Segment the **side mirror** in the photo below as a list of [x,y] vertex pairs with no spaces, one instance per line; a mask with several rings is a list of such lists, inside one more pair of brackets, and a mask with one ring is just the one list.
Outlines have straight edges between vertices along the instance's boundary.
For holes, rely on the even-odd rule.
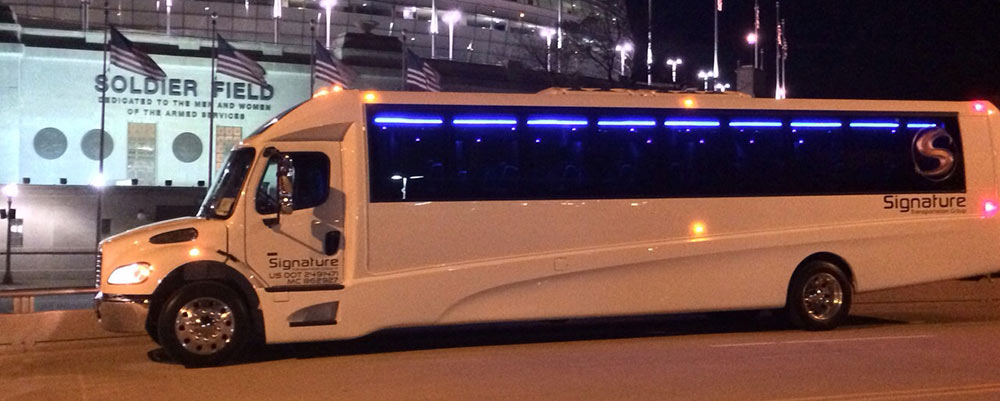
[[295,171],[292,158],[286,154],[281,156],[278,162],[277,175],[277,188],[280,214],[291,214],[294,209],[293,201],[294,189]]

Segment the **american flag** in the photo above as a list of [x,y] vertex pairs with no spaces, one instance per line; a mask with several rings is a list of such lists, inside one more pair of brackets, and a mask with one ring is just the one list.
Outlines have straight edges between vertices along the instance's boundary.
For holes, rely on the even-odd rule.
[[111,36],[109,44],[110,60],[112,64],[129,71],[154,79],[163,79],[167,76],[162,69],[151,59],[149,55],[135,47],[131,41],[130,41],[114,27],[110,26],[110,33]]
[[418,90],[437,92],[441,92],[440,79],[440,74],[426,62],[409,50],[406,50],[406,83],[408,88],[415,88]]
[[265,77],[266,72],[257,62],[234,48],[218,34],[218,51],[217,55],[218,63],[218,72],[236,78],[240,79],[263,86],[268,86]]
[[352,80],[357,76],[354,72],[340,61],[336,59],[324,48],[322,44],[317,41],[314,43],[315,51],[315,74],[316,78],[326,81],[344,88],[349,88]]

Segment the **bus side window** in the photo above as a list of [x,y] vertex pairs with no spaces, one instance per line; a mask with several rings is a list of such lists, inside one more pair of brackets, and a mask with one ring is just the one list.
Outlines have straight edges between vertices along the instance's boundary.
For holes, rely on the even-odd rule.
[[[295,170],[293,209],[297,210],[315,207],[324,203],[329,195],[329,184],[330,162],[326,155],[320,152],[291,152],[286,154],[291,157]],[[264,215],[278,213],[277,190],[276,178],[278,155],[269,160],[257,189],[255,197],[255,208],[258,213]]]
[[733,175],[735,192],[742,196],[757,195],[770,195],[790,191],[790,186],[785,161],[789,156],[789,144],[785,130],[779,127],[767,128],[756,128],[731,129],[732,141],[735,146],[732,166],[735,172]]
[[450,160],[454,152],[447,132],[439,125],[428,126],[414,125],[383,125],[373,124],[374,129],[370,132],[371,193],[373,201],[399,201],[404,199],[404,177],[405,179],[405,199],[416,201],[436,199],[448,196],[456,182],[454,166]]

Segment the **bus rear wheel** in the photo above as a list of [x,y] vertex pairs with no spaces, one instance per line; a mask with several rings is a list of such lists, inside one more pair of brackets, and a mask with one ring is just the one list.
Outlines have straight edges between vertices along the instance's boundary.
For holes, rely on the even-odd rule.
[[806,330],[830,330],[841,324],[848,316],[852,300],[852,288],[851,283],[842,268],[833,263],[822,260],[813,260],[808,262],[795,272],[791,280],[788,291],[785,310],[788,320],[796,327]]
[[250,318],[244,303],[236,292],[221,283],[207,281],[187,284],[177,290],[169,299],[160,314],[157,326],[159,342],[169,356],[188,367],[216,366],[232,359],[238,355],[248,342],[251,334]]

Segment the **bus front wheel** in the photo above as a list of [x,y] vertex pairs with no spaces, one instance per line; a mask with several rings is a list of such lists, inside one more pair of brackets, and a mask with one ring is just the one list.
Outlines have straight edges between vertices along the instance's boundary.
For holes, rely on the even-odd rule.
[[851,283],[843,269],[833,263],[823,260],[811,260],[797,270],[791,280],[788,291],[785,309],[786,314],[790,322],[796,327],[806,330],[829,330],[835,328],[845,320],[849,312],[852,299],[852,288]]
[[237,356],[248,342],[251,335],[251,326],[249,314],[241,297],[229,287],[217,282],[205,281],[186,284],[171,295],[160,314],[157,326],[159,343],[172,358],[188,367],[198,367],[219,365]]

